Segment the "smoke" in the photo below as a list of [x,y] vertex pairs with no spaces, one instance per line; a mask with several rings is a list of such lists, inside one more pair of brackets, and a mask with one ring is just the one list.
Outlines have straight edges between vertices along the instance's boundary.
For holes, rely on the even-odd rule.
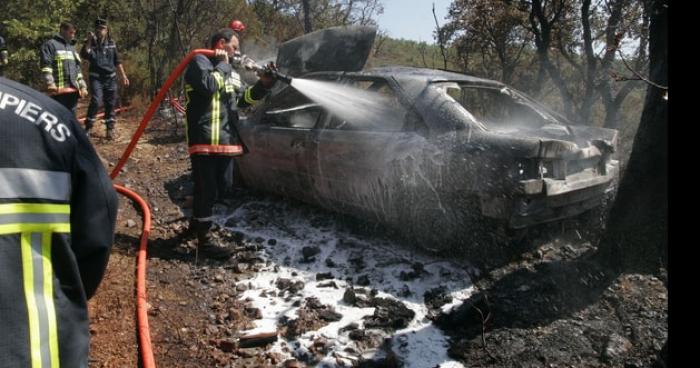
[[396,99],[384,94],[359,88],[326,81],[322,81],[294,78],[291,85],[310,99],[326,109],[337,118],[337,125],[332,128],[349,128],[360,129],[372,126],[374,130],[400,130],[405,112],[398,104]]
[[[241,53],[246,55],[254,60],[259,65],[266,65],[267,63],[276,61],[279,43],[274,37],[268,37],[264,39],[257,38],[257,39],[250,41],[245,40],[242,44]],[[238,71],[245,83],[251,85],[257,81],[257,77],[255,71],[246,70],[241,67]]]

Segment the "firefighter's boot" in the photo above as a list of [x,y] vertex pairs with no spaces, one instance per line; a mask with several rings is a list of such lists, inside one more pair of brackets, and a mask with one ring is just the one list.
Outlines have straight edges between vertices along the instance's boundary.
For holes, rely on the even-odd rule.
[[231,258],[235,254],[233,250],[223,245],[220,239],[214,236],[213,232],[209,229],[199,229],[197,233],[198,243],[198,252],[203,256],[211,259],[224,260]]

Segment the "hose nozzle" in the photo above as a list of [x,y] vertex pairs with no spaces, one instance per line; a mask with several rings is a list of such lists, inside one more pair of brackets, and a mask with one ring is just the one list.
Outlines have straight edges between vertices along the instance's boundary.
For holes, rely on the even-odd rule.
[[289,85],[293,84],[292,83],[292,79],[294,78],[288,76],[285,74],[275,71],[274,74],[275,78]]

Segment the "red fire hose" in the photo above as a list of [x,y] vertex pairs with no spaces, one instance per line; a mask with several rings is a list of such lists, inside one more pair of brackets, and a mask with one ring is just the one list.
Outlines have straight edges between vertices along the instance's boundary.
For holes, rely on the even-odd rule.
[[126,196],[139,204],[142,210],[144,222],[137,259],[137,289],[136,293],[137,303],[137,315],[140,347],[143,366],[145,368],[155,368],[155,362],[151,345],[149,325],[147,315],[146,276],[146,268],[147,242],[151,227],[151,217],[150,210],[146,202],[134,192],[118,184],[114,184],[114,188],[120,193]]
[[[138,203],[142,209],[144,221],[137,260],[137,303],[138,334],[143,368],[156,368],[151,343],[147,312],[146,283],[147,242],[151,224],[150,210],[146,202],[134,192],[122,186],[114,184],[116,190]],[[188,54],[171,73],[163,86],[150,105],[140,124],[119,161],[110,175],[112,179],[116,178],[135,147],[150,120],[170,87],[187,66],[192,58],[199,53],[208,56],[214,56],[214,51],[206,49],[196,49]]]

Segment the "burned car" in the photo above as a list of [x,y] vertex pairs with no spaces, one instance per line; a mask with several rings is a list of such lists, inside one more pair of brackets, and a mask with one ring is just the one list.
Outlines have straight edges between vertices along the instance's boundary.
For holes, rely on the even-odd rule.
[[618,131],[574,124],[522,93],[499,82],[445,71],[404,67],[386,67],[352,71],[310,71],[296,79],[346,86],[354,91],[363,90],[374,100],[380,98],[385,111],[366,115],[351,113],[365,109],[362,105],[338,110],[314,99],[293,84],[277,91],[259,105],[253,115],[241,121],[237,127],[249,153],[237,159],[237,175],[247,186],[294,198],[329,209],[389,225],[427,248],[447,248],[477,244],[496,226],[506,229],[526,229],[534,225],[573,217],[598,207],[614,188],[618,174],[618,162],[613,158]]

